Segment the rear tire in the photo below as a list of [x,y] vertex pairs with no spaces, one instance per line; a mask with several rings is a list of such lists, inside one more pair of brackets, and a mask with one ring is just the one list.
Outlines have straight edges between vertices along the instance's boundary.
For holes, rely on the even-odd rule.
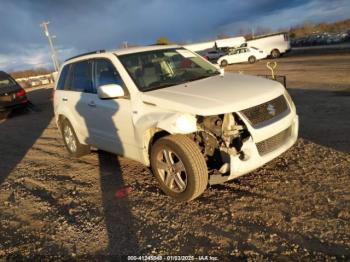
[[61,132],[65,146],[67,150],[71,156],[77,157],[77,158],[90,153],[90,146],[81,144],[78,139],[74,130],[71,124],[68,119],[64,119],[60,122],[60,126]]
[[205,190],[208,184],[208,172],[206,163],[204,158],[200,151],[199,147],[189,138],[183,135],[171,135],[158,139],[151,149],[151,165],[153,173],[156,177],[164,193],[179,201],[190,201],[200,196]]
[[228,64],[227,59],[226,61],[225,59],[221,61],[220,66],[222,67],[226,67]]
[[248,62],[251,64],[255,63],[256,61],[256,60],[255,56],[251,56],[248,58]]
[[280,51],[277,49],[273,49],[271,52],[271,57],[274,58],[279,58],[281,55]]

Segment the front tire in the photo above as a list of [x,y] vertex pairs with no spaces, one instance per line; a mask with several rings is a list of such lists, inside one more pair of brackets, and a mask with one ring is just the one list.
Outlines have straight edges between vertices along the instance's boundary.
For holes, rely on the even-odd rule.
[[183,135],[171,135],[159,139],[152,147],[151,152],[151,165],[153,173],[156,177],[164,193],[172,197],[178,201],[189,201],[196,198],[202,194],[206,188],[208,183],[208,175],[207,166],[204,158],[200,151],[199,147],[189,138]]
[[78,139],[74,130],[71,124],[67,119],[63,119],[60,124],[61,132],[64,142],[66,148],[70,155],[74,156],[75,157],[80,157],[82,156],[90,153],[90,146],[81,144]]

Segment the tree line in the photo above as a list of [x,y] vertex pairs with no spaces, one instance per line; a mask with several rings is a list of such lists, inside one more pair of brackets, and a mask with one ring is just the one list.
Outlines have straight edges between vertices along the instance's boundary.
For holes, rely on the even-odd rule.
[[350,30],[350,19],[346,19],[346,20],[339,21],[332,23],[322,23],[314,24],[310,22],[306,22],[302,25],[294,27],[291,28],[289,32],[291,37],[294,38],[303,37],[311,34],[316,32],[319,33],[327,32],[331,33],[335,33],[343,31],[347,31]]
[[49,74],[52,72],[45,68],[38,68],[36,69],[29,69],[18,71],[16,71],[10,72],[10,75],[14,78],[26,78],[28,77],[42,75]]

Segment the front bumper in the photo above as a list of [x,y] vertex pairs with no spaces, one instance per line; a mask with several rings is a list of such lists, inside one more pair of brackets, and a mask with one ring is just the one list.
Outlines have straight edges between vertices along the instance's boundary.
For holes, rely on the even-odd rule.
[[[294,115],[289,125],[285,125],[285,129],[290,128],[290,136],[281,144],[275,149],[265,154],[261,155],[258,150],[257,144],[251,136],[247,141],[246,140],[243,144],[241,151],[243,151],[245,156],[242,160],[239,155],[234,156],[230,156],[230,171],[229,175],[213,175],[210,177],[209,184],[220,184],[238,177],[248,173],[262,166],[280,155],[289,149],[296,141],[298,137],[299,122],[298,115]],[[256,141],[256,137],[253,136]]]

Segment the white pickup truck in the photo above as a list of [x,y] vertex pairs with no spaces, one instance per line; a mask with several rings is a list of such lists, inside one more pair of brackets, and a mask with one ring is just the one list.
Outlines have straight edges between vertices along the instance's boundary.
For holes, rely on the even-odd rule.
[[54,93],[54,108],[56,121],[68,151],[72,155],[77,157],[88,153],[91,146],[136,160],[151,168],[161,187],[164,192],[179,201],[188,201],[200,196],[209,184],[222,183],[252,171],[280,155],[296,142],[298,131],[298,118],[293,101],[284,87],[277,82],[257,77],[231,73],[225,73],[197,54],[179,46],[150,46],[121,49],[107,52],[102,51],[86,54],[67,60],[62,66]]

